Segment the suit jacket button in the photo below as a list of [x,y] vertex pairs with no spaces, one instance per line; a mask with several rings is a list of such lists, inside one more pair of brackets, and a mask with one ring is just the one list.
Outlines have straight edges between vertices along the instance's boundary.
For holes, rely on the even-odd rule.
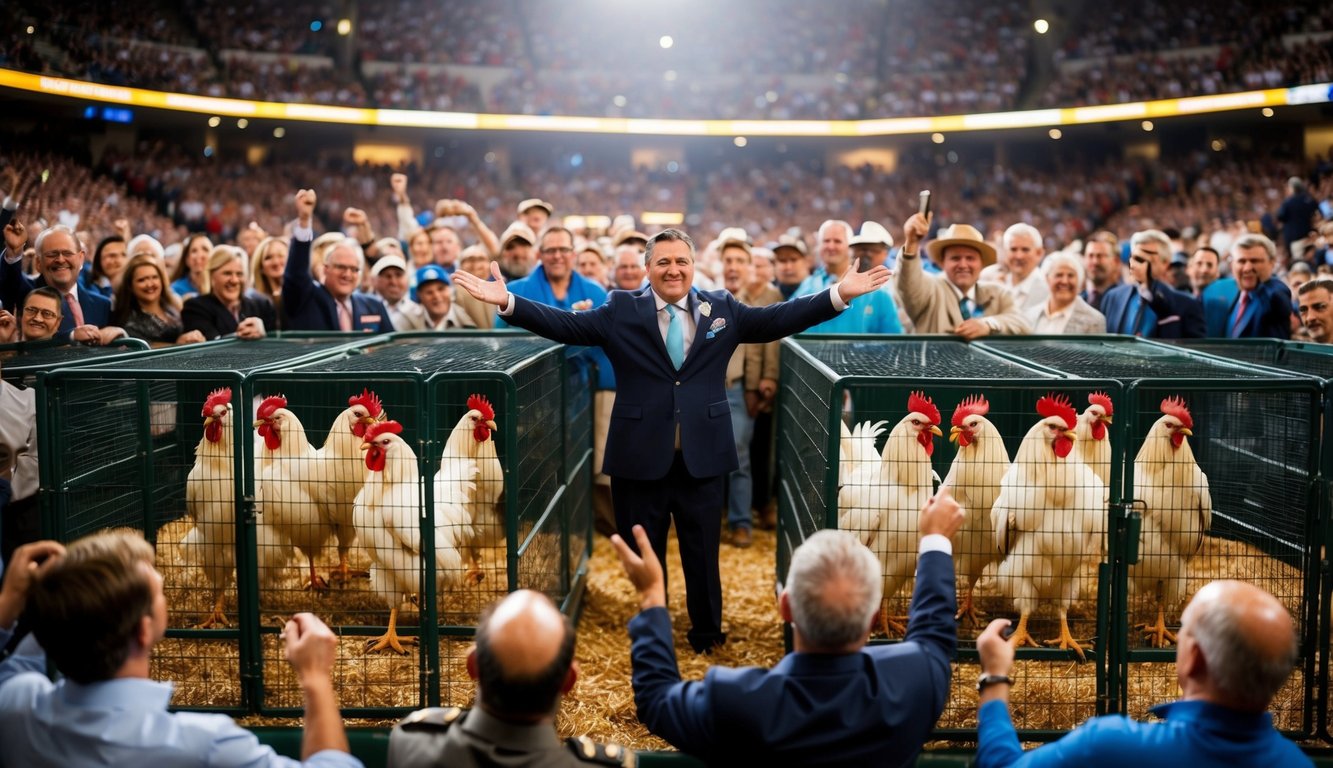
[[676,386],[680,386],[681,384],[681,382],[680,381],[676,381],[675,384]]

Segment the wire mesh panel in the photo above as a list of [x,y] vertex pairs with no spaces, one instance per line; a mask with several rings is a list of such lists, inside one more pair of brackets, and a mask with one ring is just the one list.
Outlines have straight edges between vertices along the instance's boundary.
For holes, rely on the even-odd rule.
[[298,610],[312,610],[342,635],[335,674],[346,713],[379,716],[436,702],[467,703],[473,692],[462,661],[481,610],[514,588],[541,589],[559,603],[568,596],[567,505],[563,354],[557,344],[517,335],[404,334],[332,359],[251,378],[246,390],[257,399],[283,394],[283,400],[260,400],[255,495],[258,514],[255,528],[262,686],[261,711],[269,715],[298,713],[301,695],[286,667],[276,637],[280,618]]
[[239,711],[249,703],[242,684],[246,657],[241,633],[235,627],[243,610],[235,583],[237,514],[244,475],[243,450],[252,433],[242,415],[249,411],[239,400],[243,376],[261,368],[335,353],[347,340],[267,339],[255,342],[227,341],[141,354],[95,366],[61,369],[42,375],[39,393],[43,524],[46,535],[65,541],[108,527],[135,527],[154,545],[170,612],[169,636],[154,652],[152,675],[177,682],[174,706]]
[[[1012,616],[1031,638],[1020,654],[1019,672],[1029,683],[1015,688],[1012,708],[1016,724],[1030,739],[1056,735],[1098,712],[1105,660],[1104,595],[1100,585],[1105,547],[1107,491],[1113,448],[1096,418],[1119,394],[1115,382],[1061,380],[1037,368],[1018,364],[958,341],[859,339],[786,341],[779,420],[782,527],[778,579],[784,578],[792,549],[820,528],[836,527],[856,534],[878,557],[884,572],[885,606],[873,643],[903,639],[916,562],[919,510],[944,478],[968,514],[953,546],[961,616],[955,688],[937,728],[942,736],[965,737],[975,734],[976,635],[990,616]],[[1089,420],[1086,455],[1076,447],[1084,414]]]
[[1129,539],[1127,566],[1116,587],[1124,597],[1124,615],[1116,615],[1120,689],[1128,715],[1142,719],[1152,705],[1176,697],[1174,635],[1184,603],[1205,583],[1225,578],[1249,581],[1276,595],[1297,619],[1303,654],[1296,673],[1272,706],[1276,726],[1289,733],[1308,736],[1313,728],[1319,546],[1323,543],[1316,506],[1319,459],[1319,416],[1323,400],[1319,381],[1196,354],[1164,345],[1124,338],[1112,339],[998,339],[983,346],[1079,376],[1101,372],[1126,381],[1122,412],[1128,430],[1124,492],[1119,499],[1134,516],[1139,531]]
[[104,346],[85,346],[77,344],[63,343],[52,340],[12,343],[0,345],[0,373],[5,381],[15,386],[30,387],[36,383],[38,374],[63,367],[98,364],[148,350],[148,344],[140,339],[120,338]]

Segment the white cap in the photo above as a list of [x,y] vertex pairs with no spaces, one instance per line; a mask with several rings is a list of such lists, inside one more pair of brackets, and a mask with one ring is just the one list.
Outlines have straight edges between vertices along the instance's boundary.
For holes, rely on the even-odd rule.
[[887,248],[893,248],[893,239],[890,233],[879,223],[872,221],[866,221],[862,225],[859,233],[853,236],[849,242],[849,246],[872,244],[882,245]]

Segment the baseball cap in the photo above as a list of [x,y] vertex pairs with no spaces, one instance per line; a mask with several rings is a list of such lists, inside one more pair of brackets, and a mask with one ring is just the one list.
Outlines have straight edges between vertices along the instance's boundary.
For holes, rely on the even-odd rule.
[[406,272],[407,268],[405,260],[401,257],[396,255],[389,255],[380,258],[375,262],[370,271],[371,277],[377,277],[387,268],[395,267]]

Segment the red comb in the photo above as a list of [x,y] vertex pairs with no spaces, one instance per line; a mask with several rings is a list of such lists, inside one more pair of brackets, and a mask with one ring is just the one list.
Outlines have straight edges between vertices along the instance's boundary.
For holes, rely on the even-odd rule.
[[349,407],[360,404],[366,408],[371,418],[379,419],[383,411],[381,401],[377,395],[367,389],[363,389],[362,395],[349,397],[348,402]]
[[909,412],[920,413],[927,416],[933,424],[938,425],[941,419],[939,411],[930,398],[922,393],[918,392],[914,392],[909,395],[908,406]]
[[1088,397],[1088,401],[1090,405],[1098,405],[1102,407],[1108,417],[1113,415],[1113,406],[1108,394],[1104,392],[1093,392]]
[[479,412],[483,420],[493,420],[495,416],[493,408],[489,401],[485,396],[478,394],[474,394],[467,399],[466,404],[469,410],[475,410]]
[[283,395],[275,395],[265,398],[261,403],[257,412],[257,418],[265,420],[271,418],[276,410],[286,408],[288,402]]
[[232,393],[231,388],[225,387],[216,389],[209,393],[202,409],[202,416],[207,417],[213,415],[213,411],[216,407],[230,404]]
[[1175,396],[1164,399],[1161,403],[1160,408],[1162,413],[1172,416],[1180,420],[1186,429],[1193,429],[1192,417],[1188,408],[1184,400],[1178,396]]
[[1073,429],[1077,421],[1077,413],[1068,397],[1064,395],[1057,395],[1052,393],[1039,399],[1036,405],[1037,412],[1044,418],[1058,417],[1064,421],[1067,429]]
[[963,422],[967,417],[975,415],[984,417],[989,411],[989,404],[985,397],[980,395],[975,395],[963,400],[956,408],[952,416],[951,424],[955,427],[961,427]]
[[363,440],[368,443],[373,441],[384,433],[401,434],[403,430],[402,425],[395,421],[390,420],[388,421],[378,422],[368,427]]

